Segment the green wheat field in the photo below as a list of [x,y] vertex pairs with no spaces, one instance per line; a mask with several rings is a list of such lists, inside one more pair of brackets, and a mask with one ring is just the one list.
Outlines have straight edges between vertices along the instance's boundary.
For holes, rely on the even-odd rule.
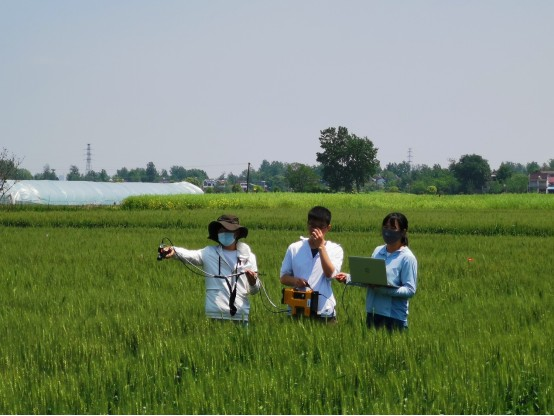
[[[554,243],[554,195],[420,196],[378,193],[365,195],[251,194],[223,195],[191,195],[159,198],[135,197],[116,207],[0,207],[0,414],[548,414],[554,411],[553,297]],[[345,251],[344,271],[349,272],[348,255],[369,255],[380,242],[380,221],[390,211],[401,211],[410,219],[410,246],[419,260],[418,291],[410,303],[409,332],[400,335],[365,329],[364,289],[334,284],[339,324],[330,327],[306,320],[292,320],[282,312],[279,270],[287,246],[305,232],[307,210],[314,205],[325,205],[333,211],[333,227],[327,238],[341,244]],[[207,246],[207,224],[223,213],[236,213],[251,232],[246,240],[256,254],[265,291],[253,297],[249,327],[208,322],[204,316],[204,280],[176,261],[156,261],[157,248],[163,237],[189,249]]]

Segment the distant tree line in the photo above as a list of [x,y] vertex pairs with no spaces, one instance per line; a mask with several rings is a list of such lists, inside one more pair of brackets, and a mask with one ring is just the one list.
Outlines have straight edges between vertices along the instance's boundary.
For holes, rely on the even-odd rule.
[[[437,164],[431,167],[426,165],[413,165],[409,162],[391,163],[382,168],[377,157],[378,151],[371,140],[348,132],[348,128],[339,126],[338,129],[331,127],[321,131],[319,140],[322,151],[316,154],[317,165],[311,166],[300,163],[288,163],[263,160],[258,169],[248,168],[238,174],[224,172],[217,178],[209,178],[205,171],[200,169],[186,169],[181,166],[173,166],[168,170],[158,170],[152,161],[144,168],[120,168],[111,178],[104,169],[99,172],[90,171],[81,175],[77,166],[72,165],[65,179],[69,181],[83,181],[160,182],[173,182],[186,181],[202,188],[205,180],[212,179],[214,184],[207,192],[244,192],[243,184],[248,180],[248,191],[299,192],[365,192],[380,191],[425,194],[524,193],[528,191],[528,175],[539,170],[554,171],[554,158],[541,165],[534,161],[526,164],[503,162],[494,172],[483,157],[475,154],[462,155],[459,160],[452,160],[446,169]],[[9,157],[5,148],[0,155],[0,178],[49,180],[59,180],[55,171],[46,164],[42,173],[33,175],[25,169],[19,169],[20,161],[13,156]]]

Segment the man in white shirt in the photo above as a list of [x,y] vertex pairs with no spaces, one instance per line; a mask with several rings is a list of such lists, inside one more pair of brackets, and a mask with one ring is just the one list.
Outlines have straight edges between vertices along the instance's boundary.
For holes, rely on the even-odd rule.
[[[301,237],[299,241],[291,244],[288,248],[281,266],[280,278],[281,284],[305,291],[307,287],[319,293],[317,315],[313,318],[319,318],[329,322],[336,322],[336,302],[332,288],[332,282],[340,271],[344,255],[342,247],[338,244],[324,239],[331,228],[331,213],[327,208],[320,206],[315,206],[308,213],[308,237]],[[343,283],[344,279],[336,279]]]

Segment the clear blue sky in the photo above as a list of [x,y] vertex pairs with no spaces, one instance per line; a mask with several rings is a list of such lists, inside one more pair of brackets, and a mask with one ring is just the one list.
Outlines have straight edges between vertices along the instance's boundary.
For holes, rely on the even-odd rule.
[[72,164],[85,172],[87,143],[91,143],[93,171],[107,170],[110,175],[121,167],[138,168],[153,162],[159,171],[175,165],[203,169],[211,176],[242,172],[249,162],[257,169],[263,160],[315,164],[321,129],[344,126],[359,137],[368,137],[374,144],[382,167],[391,162],[446,166],[466,154],[479,154],[495,169],[503,162],[543,164],[554,157],[554,0],[329,1],[325,0],[220,1],[202,0],[0,0],[0,145],[23,159],[22,167],[39,174],[47,163],[60,174],[66,174]]

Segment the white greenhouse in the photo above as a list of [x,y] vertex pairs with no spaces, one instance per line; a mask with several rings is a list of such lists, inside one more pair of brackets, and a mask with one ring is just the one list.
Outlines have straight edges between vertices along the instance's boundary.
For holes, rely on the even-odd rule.
[[154,183],[128,182],[122,183],[75,181],[29,180],[22,180],[15,183],[7,181],[5,189],[9,189],[0,200],[3,204],[35,204],[58,205],[110,205],[119,204],[126,198],[130,196],[149,195],[203,194],[200,188],[188,182],[168,183]]

